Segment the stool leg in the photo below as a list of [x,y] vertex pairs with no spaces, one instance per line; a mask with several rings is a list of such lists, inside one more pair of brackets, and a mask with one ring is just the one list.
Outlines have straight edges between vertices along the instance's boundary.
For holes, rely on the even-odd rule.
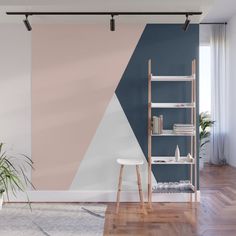
[[117,194],[116,209],[116,213],[117,215],[119,211],[120,199],[120,195],[122,182],[122,178],[124,165],[121,165],[120,170],[119,178],[118,189]]
[[138,187],[140,200],[143,213],[145,214],[144,204],[143,195],[141,181],[141,177],[139,167],[137,164],[136,166],[137,177]]

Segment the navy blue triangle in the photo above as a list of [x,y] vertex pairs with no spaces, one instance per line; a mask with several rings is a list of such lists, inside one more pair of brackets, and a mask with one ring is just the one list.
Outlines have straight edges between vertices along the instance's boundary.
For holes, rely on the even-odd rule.
[[[199,54],[199,25],[194,24],[190,26],[187,32],[184,32],[179,24],[147,24],[143,33],[132,55],[124,73],[116,90],[116,94],[125,113],[142,150],[147,159],[147,95],[147,88],[148,82],[147,77],[148,59],[152,59],[152,73],[156,75],[191,75],[191,61],[195,58],[198,62]],[[158,85],[153,85],[152,100],[157,102],[179,102],[190,101],[190,92],[189,85],[184,82],[173,83],[169,82],[165,83],[158,82]],[[182,155],[186,155],[189,151],[188,147],[189,142],[189,138],[179,137],[166,137],[156,138],[153,138],[153,155],[174,155],[176,145],[178,144]],[[189,169],[185,166],[177,166],[179,167],[169,166],[155,166],[152,170],[157,181],[175,181],[189,178]],[[164,128],[172,128],[174,123],[189,122],[190,116],[190,112],[180,109],[160,109],[152,113],[157,115],[162,114],[164,117]]]

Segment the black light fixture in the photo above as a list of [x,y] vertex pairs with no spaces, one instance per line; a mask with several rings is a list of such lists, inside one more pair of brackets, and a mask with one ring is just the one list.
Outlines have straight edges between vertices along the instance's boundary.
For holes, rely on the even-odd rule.
[[142,16],[146,15],[148,16],[153,15],[157,16],[158,15],[162,16],[166,15],[170,16],[179,15],[183,15],[187,16],[185,22],[183,26],[183,30],[186,31],[190,23],[190,21],[188,17],[194,15],[200,15],[203,13],[201,12],[108,12],[59,12],[38,12],[25,11],[21,12],[6,12],[7,15],[25,15],[26,19],[23,21],[28,31],[32,30],[30,23],[27,18],[28,16],[41,15],[64,15],[62,16],[69,15],[95,15],[100,16],[105,15],[109,15],[111,16],[110,25],[110,29],[111,31],[115,31],[115,21],[114,16],[133,16],[137,15],[138,16]]
[[115,31],[115,21],[114,17],[113,19],[114,15],[111,15],[112,18],[110,20],[110,31]]
[[189,21],[188,16],[190,15],[186,14],[186,19],[184,24],[183,27],[182,27],[185,32],[186,32],[189,26],[190,22],[190,19]]
[[32,28],[29,21],[28,20],[28,15],[25,15],[25,17],[26,17],[23,21],[27,30],[30,31],[32,30]]

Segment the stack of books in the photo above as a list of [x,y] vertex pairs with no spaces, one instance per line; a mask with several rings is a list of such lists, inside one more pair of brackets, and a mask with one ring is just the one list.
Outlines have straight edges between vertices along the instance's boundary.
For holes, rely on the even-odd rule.
[[193,125],[191,124],[174,124],[173,129],[174,133],[179,134],[185,134],[189,135],[194,134],[195,129]]

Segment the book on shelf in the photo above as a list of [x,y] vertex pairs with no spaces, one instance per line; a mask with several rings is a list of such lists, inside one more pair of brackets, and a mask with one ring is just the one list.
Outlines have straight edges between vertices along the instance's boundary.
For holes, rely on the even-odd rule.
[[163,115],[158,116],[160,117],[154,116],[153,115],[153,120],[152,133],[155,134],[159,134],[163,133]]

